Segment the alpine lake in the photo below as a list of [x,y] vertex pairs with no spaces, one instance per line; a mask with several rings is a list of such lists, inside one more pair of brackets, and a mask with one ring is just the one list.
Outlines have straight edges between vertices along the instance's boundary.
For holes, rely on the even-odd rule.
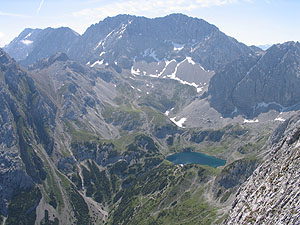
[[220,166],[224,166],[226,164],[226,160],[220,159],[213,156],[209,156],[202,153],[194,152],[179,152],[181,153],[177,153],[167,156],[166,159],[171,162],[175,164],[197,164],[210,166],[215,168]]

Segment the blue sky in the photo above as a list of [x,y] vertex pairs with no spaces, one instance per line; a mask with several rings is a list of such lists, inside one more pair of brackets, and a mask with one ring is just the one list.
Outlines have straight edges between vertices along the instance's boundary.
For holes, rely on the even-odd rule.
[[195,17],[201,18],[217,26],[220,30],[242,42],[249,45],[256,44],[254,45],[281,43],[289,40],[300,41],[300,0],[8,0],[0,0],[0,46],[7,44],[23,30],[28,27],[33,28],[41,28],[67,26],[82,34],[91,24],[96,23],[108,16],[114,16],[118,14],[129,14],[141,16],[152,17],[164,16],[172,13],[183,13]]

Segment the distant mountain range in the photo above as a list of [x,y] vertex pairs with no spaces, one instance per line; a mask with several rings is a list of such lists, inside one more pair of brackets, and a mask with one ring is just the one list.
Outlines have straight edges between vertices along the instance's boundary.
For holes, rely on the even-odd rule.
[[48,28],[43,30],[37,29],[26,29],[6,47],[4,49],[13,57],[24,65],[28,65],[33,63],[38,59],[51,56],[58,51],[67,53],[69,57],[83,63],[88,63],[92,64],[97,61],[102,61],[111,65],[116,64],[123,68],[131,68],[133,62],[144,60],[148,62],[152,62],[163,61],[173,59],[181,60],[187,57],[192,57],[194,61],[200,63],[206,70],[214,70],[237,58],[242,55],[252,52],[250,48],[219,31],[219,29],[203,20],[197,18],[193,18],[180,14],[173,14],[165,17],[152,19],[127,15],[121,15],[106,19],[88,28],[84,34],[80,36],[75,32],[68,28],[60,28],[56,29]]
[[[283,58],[277,71],[272,65],[279,63],[274,57],[274,53],[281,59],[287,51],[289,56],[298,45],[293,43],[281,45],[268,49],[266,53],[259,48],[249,47],[222,33],[219,29],[203,20],[186,16],[181,14],[173,14],[165,17],[152,19],[127,15],[121,15],[114,17],[108,18],[88,28],[84,34],[80,35],[68,28],[48,29],[26,29],[4,49],[13,57],[23,65],[27,66],[40,59],[49,57],[59,51],[65,53],[72,59],[81,63],[93,66],[112,66],[116,71],[129,70],[135,75],[146,75],[171,78],[195,87],[202,95],[209,88],[210,102],[213,107],[225,116],[234,116],[240,114],[247,116],[254,116],[262,110],[274,108],[281,110],[299,103],[298,92],[291,86],[298,79],[280,78],[283,70],[288,70],[288,65],[299,62],[296,58],[291,60]],[[288,76],[297,78],[297,64]],[[256,87],[256,79],[260,79],[261,87]],[[210,78],[217,72],[210,84]],[[245,90],[243,82],[247,82]],[[275,97],[275,91],[280,94]],[[253,80],[250,86],[249,79]],[[258,66],[254,65],[258,61]],[[234,86],[238,83],[239,87]]]

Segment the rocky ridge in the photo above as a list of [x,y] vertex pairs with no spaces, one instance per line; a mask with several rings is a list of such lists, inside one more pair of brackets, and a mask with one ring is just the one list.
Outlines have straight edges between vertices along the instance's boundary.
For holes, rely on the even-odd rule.
[[297,224],[300,222],[299,213],[299,196],[300,192],[299,185],[300,164],[299,155],[299,137],[300,133],[299,126],[300,113],[292,117],[279,127],[274,133],[270,139],[270,147],[266,154],[264,162],[256,169],[251,177],[242,185],[237,193],[236,199],[234,202],[228,218],[223,224]]
[[211,80],[208,92],[210,96],[211,105],[225,116],[233,117],[239,114],[245,115],[247,117],[253,117],[272,109],[280,111],[286,111],[298,109],[300,100],[298,86],[300,81],[299,76],[300,54],[300,44],[297,42],[288,42],[283,44],[278,44],[271,47],[264,53],[254,54],[243,57],[233,62],[228,64],[224,70],[216,74]]
[[214,70],[244,54],[252,52],[250,48],[245,45],[238,42],[234,39],[225,35],[219,29],[203,20],[186,16],[182,14],[172,14],[164,17],[152,19],[127,15],[119,15],[115,17],[108,18],[88,28],[79,40],[74,45],[70,51],[70,57],[85,63],[104,60],[104,63],[114,64],[115,63],[122,68],[130,69],[135,61],[155,62],[175,59],[180,61],[187,56],[190,56],[207,70]]

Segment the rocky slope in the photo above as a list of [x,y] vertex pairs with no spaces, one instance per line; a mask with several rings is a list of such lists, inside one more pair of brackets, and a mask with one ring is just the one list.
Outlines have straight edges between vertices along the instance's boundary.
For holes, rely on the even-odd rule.
[[299,162],[299,136],[300,132],[299,125],[300,113],[292,117],[279,127],[275,131],[270,140],[270,147],[268,150],[263,163],[256,169],[251,177],[242,185],[237,194],[236,200],[234,202],[229,217],[224,224],[297,224],[300,222],[299,213],[299,175],[300,171]]

